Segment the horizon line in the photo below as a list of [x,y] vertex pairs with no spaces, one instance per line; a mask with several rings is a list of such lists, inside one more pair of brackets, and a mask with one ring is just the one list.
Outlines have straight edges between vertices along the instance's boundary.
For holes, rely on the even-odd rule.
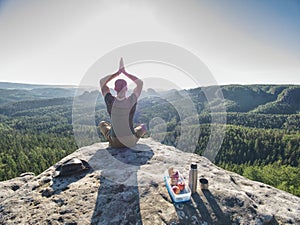
[[[0,83],[16,84],[23,85],[50,86],[72,87],[77,88],[80,86],[87,88],[88,87],[93,88],[97,88],[98,90],[99,86],[97,85],[81,85],[75,84],[55,83],[42,83],[36,82],[38,83],[30,82],[10,81],[1,81],[0,79]],[[275,82],[267,83],[231,83],[227,82],[229,83],[214,84],[202,86],[188,87],[182,88],[182,90],[186,90],[191,89],[202,87],[219,86],[228,86],[235,85],[244,86],[263,85],[272,85],[276,86],[285,85],[292,86],[296,86],[300,85],[300,81],[299,83],[279,83]],[[151,88],[152,87],[146,89],[146,90]]]

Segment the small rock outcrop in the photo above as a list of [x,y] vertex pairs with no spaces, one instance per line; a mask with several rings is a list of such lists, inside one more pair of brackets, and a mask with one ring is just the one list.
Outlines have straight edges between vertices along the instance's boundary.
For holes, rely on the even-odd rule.
[[[0,182],[0,224],[114,224],[118,225],[123,224],[218,224],[222,225],[231,224],[260,225],[273,224],[300,224],[300,198],[274,188],[265,184],[249,180],[234,173],[226,171],[216,166],[205,158],[194,154],[183,152],[173,147],[163,145],[150,139],[142,139],[134,149],[116,149],[108,148],[108,143],[99,143],[79,149],[42,173],[38,176],[28,173],[8,181]],[[198,177],[205,177],[209,182],[208,190],[201,190],[198,184],[198,189],[189,202],[174,204],[171,199],[164,183],[164,174],[170,166],[177,169],[188,179],[189,165],[195,161],[198,165]],[[56,168],[64,162],[74,157],[84,160],[91,166],[90,170],[69,176],[61,177],[53,177]]]

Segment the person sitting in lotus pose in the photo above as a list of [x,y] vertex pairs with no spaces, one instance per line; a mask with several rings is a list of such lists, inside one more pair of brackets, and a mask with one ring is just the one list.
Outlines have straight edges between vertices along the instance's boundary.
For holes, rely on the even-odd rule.
[[[144,123],[134,128],[133,125],[133,119],[136,109],[137,101],[141,94],[143,86],[143,81],[135,76],[126,72],[123,61],[121,57],[119,70],[116,73],[106,76],[100,80],[101,91],[104,98],[106,104],[107,110],[111,119],[111,124],[105,121],[101,121],[99,125],[101,133],[102,133],[109,143],[111,147],[119,148],[124,147],[133,147],[142,136],[146,133],[146,129]],[[108,86],[107,85],[110,81],[119,76],[122,73],[136,84],[132,94],[128,97],[126,96],[127,92],[127,82],[123,79],[118,79],[115,81],[115,85],[114,89],[117,93],[116,97],[112,95]]]

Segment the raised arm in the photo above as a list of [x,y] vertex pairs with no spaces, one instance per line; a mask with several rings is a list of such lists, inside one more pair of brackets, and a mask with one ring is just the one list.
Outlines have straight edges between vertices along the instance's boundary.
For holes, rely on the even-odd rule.
[[136,86],[133,91],[133,92],[136,96],[138,99],[140,95],[143,87],[143,81],[137,77],[125,71],[125,68],[123,63],[123,59],[121,57],[120,65],[120,69],[123,74],[133,81],[136,85]]
[[106,76],[100,80],[100,84],[102,95],[104,96],[108,93],[110,93],[110,90],[108,86],[107,87],[108,82],[109,82],[116,77],[122,73],[124,69],[123,59],[121,58],[120,62],[119,69],[116,73],[109,75]]
[[124,75],[125,75],[130,79],[136,84],[136,86],[133,91],[134,94],[135,92],[135,94],[138,99],[140,95],[143,87],[143,81],[135,76],[126,72],[127,71],[123,71]]
[[104,96],[108,93],[110,93],[110,90],[108,86],[107,87],[107,83],[116,77],[121,73],[119,71],[113,74],[109,75],[108,75],[101,79],[100,82],[101,91],[103,96]]

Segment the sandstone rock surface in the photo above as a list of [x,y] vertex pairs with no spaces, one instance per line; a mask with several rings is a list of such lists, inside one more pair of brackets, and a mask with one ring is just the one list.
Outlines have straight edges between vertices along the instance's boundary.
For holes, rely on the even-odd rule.
[[[300,198],[262,183],[252,181],[236,174],[224,170],[216,166],[205,158],[194,154],[183,152],[173,147],[163,145],[150,139],[141,139],[138,145],[132,149],[109,149],[107,143],[98,143],[79,149],[39,175],[24,174],[20,177],[0,183],[0,224],[117,224],[214,224],[248,224],[300,224]],[[189,164],[195,161],[198,165],[198,177],[208,178],[209,184],[208,190],[201,190],[198,183],[198,192],[192,195],[191,201],[184,203],[174,204],[169,195],[164,182],[163,176],[167,169],[172,166],[177,169],[188,179]],[[93,169],[86,172],[70,176],[53,178],[54,170],[65,161],[74,157],[79,158],[88,162]]]

